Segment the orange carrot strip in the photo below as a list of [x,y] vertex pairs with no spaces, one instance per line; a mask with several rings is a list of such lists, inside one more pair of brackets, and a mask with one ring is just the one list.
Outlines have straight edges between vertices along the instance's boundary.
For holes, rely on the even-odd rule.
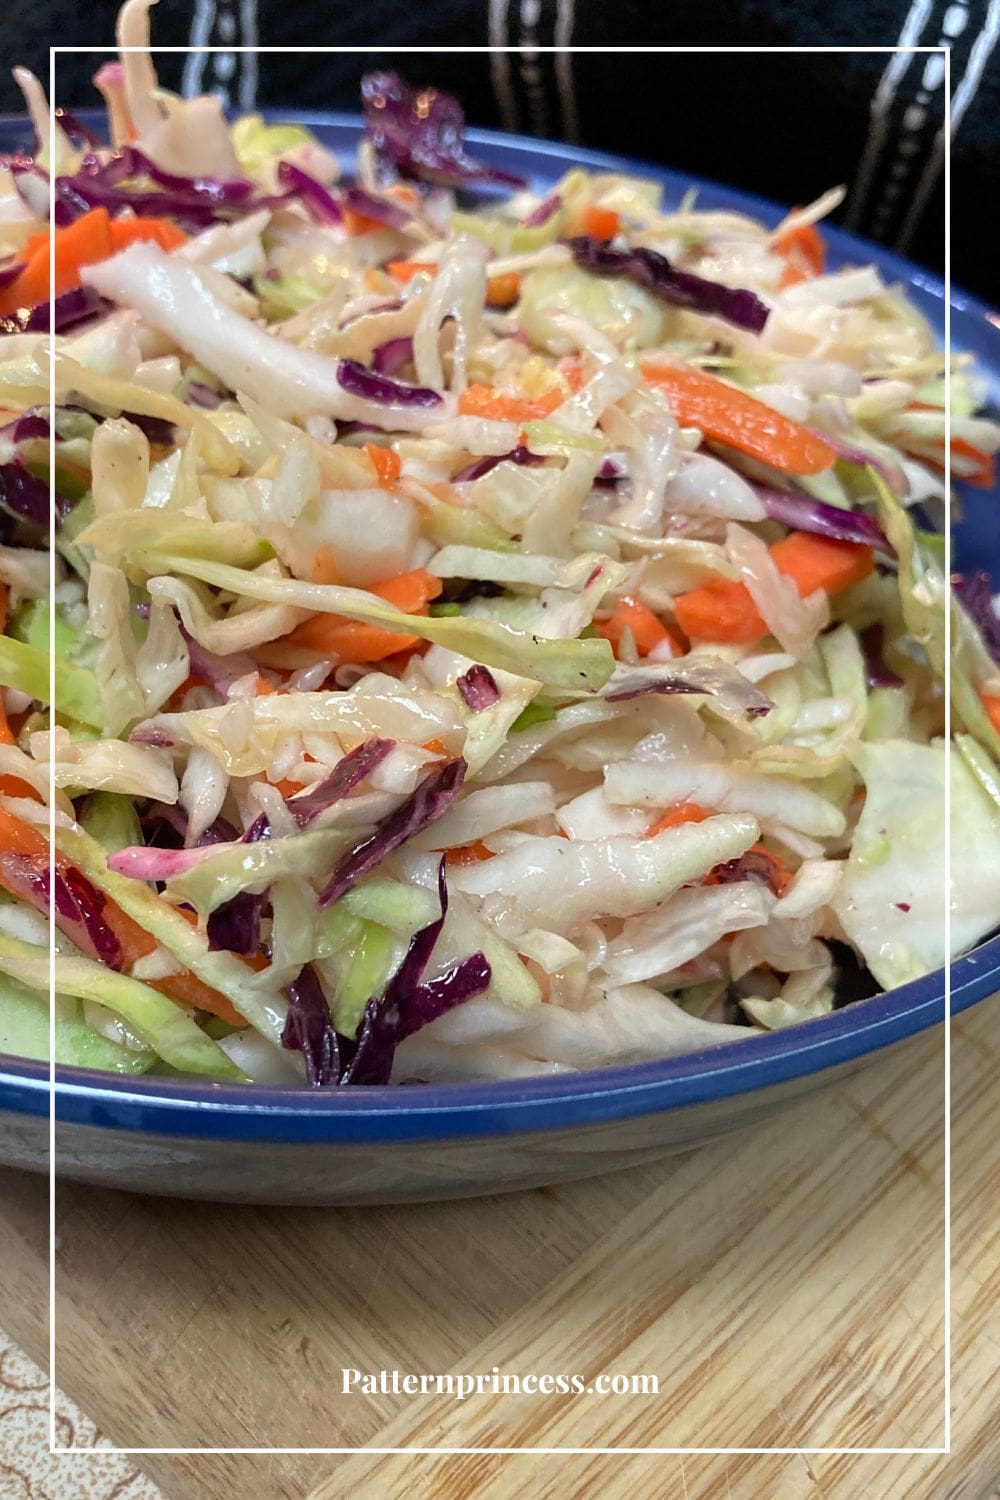
[[824,471],[834,463],[836,454],[829,444],[801,424],[786,417],[752,396],[702,371],[691,368],[661,365],[650,361],[640,366],[647,383],[664,391],[681,425],[697,427],[707,438],[727,445],[785,472],[810,475]]
[[626,629],[631,630],[639,656],[646,656],[655,648],[665,642],[669,643],[672,655],[683,655],[683,650],[678,641],[649,608],[636,599],[627,596],[619,602],[609,620],[594,623],[598,634],[611,643],[616,656],[619,654],[623,635]]
[[415,276],[422,273],[434,276],[437,272],[437,264],[428,262],[400,260],[387,262],[386,269],[395,279],[404,283],[408,282]]
[[170,220],[149,216],[112,220],[110,224],[110,242],[112,251],[116,252],[138,242],[154,242],[166,251],[174,250],[188,241],[189,236]]
[[445,853],[446,867],[459,867],[487,860],[493,857],[493,851],[489,850],[483,842],[478,840],[471,844],[450,849]]
[[459,396],[458,409],[460,414],[500,421],[523,422],[540,419],[550,414],[566,398],[557,390],[550,391],[535,402],[482,385],[472,384]]
[[374,466],[380,485],[387,486],[398,480],[401,470],[401,460],[395,450],[366,442],[364,449]]
[[688,823],[699,823],[712,816],[712,812],[694,803],[682,803],[671,808],[646,831],[646,838],[653,837],[665,830]]
[[[802,598],[819,588],[832,595],[867,577],[874,567],[873,551],[868,546],[800,532],[793,532],[769,549],[778,571],[791,578]],[[745,584],[732,580],[717,580],[677,597],[674,606],[677,622],[691,639],[744,644],[753,643],[767,634],[767,628]]]
[[793,531],[770,547],[770,554],[779,572],[792,579],[802,597],[806,597],[820,587],[829,594],[835,594],[860,581],[872,572],[874,566],[873,549],[865,545],[808,533]]
[[980,696],[982,704],[995,730],[1000,734],[1000,695],[993,695],[981,692]]
[[[364,663],[381,660],[419,645],[419,637],[327,614],[316,614],[301,624],[285,638],[290,643],[311,648],[346,660]],[[371,591],[405,613],[425,615],[430,601],[440,594],[443,586],[440,580],[421,568],[398,576],[374,587]]]
[[486,301],[488,306],[499,309],[508,308],[514,305],[519,298],[521,285],[521,276],[516,272],[511,272],[489,278],[487,285]]
[[599,241],[607,241],[612,239],[618,234],[620,227],[620,215],[615,211],[590,205],[584,212],[582,226],[583,233]]
[[786,264],[780,284],[781,289],[821,275],[825,267],[826,247],[821,235],[815,225],[809,224],[788,230],[774,241],[774,248],[785,259]]
[[[56,296],[79,286],[82,267],[107,259],[112,252],[109,215],[105,208],[95,208],[54,233],[54,292]],[[45,231],[28,241],[25,266],[18,278],[0,293],[0,316],[48,301],[50,294],[49,234]]]
[[727,883],[733,879],[733,874],[726,868],[726,864],[744,868],[746,873],[755,875],[765,880],[779,900],[793,879],[793,873],[780,857],[758,842],[735,860],[714,868],[704,877],[703,884],[709,886]]
[[344,226],[350,236],[355,236],[383,229],[384,225],[381,221],[361,214],[341,204]]
[[[1,774],[0,779],[0,794],[15,797],[26,798],[41,803],[43,799],[31,784],[12,774]],[[1,695],[0,696],[0,744],[12,745],[16,743],[15,737],[10,727]],[[6,588],[0,584],[0,597],[5,605]]]

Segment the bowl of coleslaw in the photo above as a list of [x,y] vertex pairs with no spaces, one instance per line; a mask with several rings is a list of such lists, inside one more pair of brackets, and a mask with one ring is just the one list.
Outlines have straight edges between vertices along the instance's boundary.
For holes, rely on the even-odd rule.
[[[997,988],[1000,956],[1000,628],[986,567],[995,553],[996,318],[953,289],[951,360],[940,349],[946,290],[929,274],[823,224],[839,192],[793,212],[644,164],[465,128],[457,100],[383,72],[363,80],[363,116],[223,117],[216,101],[165,99],[140,53],[99,73],[108,118],[60,116],[53,135],[38,84],[21,77],[32,119],[0,122],[0,577],[6,611],[0,681],[0,1152],[13,1165],[46,1166],[52,1028],[57,1170],[86,1180],[156,1192],[277,1202],[365,1202],[498,1191],[600,1172],[736,1129],[943,1020],[949,960],[954,1011]],[[949,469],[963,499],[952,564],[944,545]],[[946,806],[955,878],[946,892]]]

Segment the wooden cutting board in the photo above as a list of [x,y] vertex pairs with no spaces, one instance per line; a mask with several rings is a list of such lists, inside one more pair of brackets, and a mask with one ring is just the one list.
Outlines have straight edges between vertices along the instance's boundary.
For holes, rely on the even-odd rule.
[[[370,1210],[243,1209],[130,1197],[68,1184],[59,1188],[58,1385],[118,1444],[167,1446],[940,1446],[943,1436],[943,1048],[937,1033],[770,1121],[680,1157],[585,1183],[494,1199]],[[953,1024],[954,1450],[950,1457],[743,1455],[713,1456],[142,1456],[141,1467],[170,1500],[415,1500],[581,1500],[866,1500],[990,1500],[1000,1489],[1000,1061],[995,1000]],[[342,1395],[342,1369],[488,1373],[495,1364],[504,1373],[656,1374],[660,1394],[628,1397]],[[0,1257],[9,1296],[0,1323],[32,1359],[45,1358],[46,1184],[8,1172],[1,1178]],[[45,1500],[111,1500],[109,1495],[46,1483]]]

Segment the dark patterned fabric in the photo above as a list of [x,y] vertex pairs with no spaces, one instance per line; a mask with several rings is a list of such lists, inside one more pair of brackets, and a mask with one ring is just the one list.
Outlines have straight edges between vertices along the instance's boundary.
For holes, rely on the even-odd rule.
[[[432,0],[423,7],[383,0],[352,7],[320,0],[306,7],[269,0],[162,0],[153,13],[154,41],[163,46],[373,47],[365,57],[340,51],[325,56],[287,51],[256,57],[225,52],[161,57],[162,81],[186,92],[213,88],[237,108],[255,103],[354,110],[360,75],[370,66],[395,66],[416,82],[434,82],[459,94],[471,122],[618,151],[754,191],[786,203],[803,203],[838,181],[851,188],[837,220],[940,271],[944,250],[944,60],[941,54],[822,51],[711,54],[706,51],[629,54],[611,49],[632,45],[703,49],[716,46],[783,48],[950,48],[952,103],[952,266],[955,282],[997,300],[997,257],[986,228],[996,196],[1000,113],[999,0],[871,0],[863,6],[804,0],[640,4],[632,0]],[[46,79],[50,40],[74,49],[112,37],[116,6],[101,0],[84,8],[66,0],[37,0],[34,6],[0,12],[0,50],[9,62],[22,61]],[[71,51],[57,58],[58,94],[70,106],[94,101],[89,79],[100,58]],[[0,82],[0,109],[17,109],[19,96],[7,74]],[[509,52],[446,50],[493,46]],[[427,50],[406,56],[404,46]]]

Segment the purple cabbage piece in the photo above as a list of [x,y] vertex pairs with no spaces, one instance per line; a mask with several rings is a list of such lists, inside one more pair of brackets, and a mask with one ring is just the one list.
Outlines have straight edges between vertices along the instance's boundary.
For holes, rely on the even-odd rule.
[[12,284],[20,275],[24,268],[24,261],[16,261],[11,264],[0,268],[0,291]]
[[18,518],[36,526],[45,527],[49,525],[50,507],[49,484],[32,473],[19,460],[0,465],[0,507]]
[[903,679],[886,665],[883,658],[883,644],[884,628],[882,623],[877,621],[860,633],[860,643],[864,659],[867,685],[871,688],[900,688],[904,686]]
[[338,362],[337,373],[338,384],[348,393],[379,404],[431,408],[442,404],[442,398],[440,394],[430,389],[402,383],[369,369],[357,361],[350,359],[342,359]]
[[466,769],[466,761],[459,757],[437,767],[429,773],[410,796],[369,834],[341,857],[329,882],[319,897],[319,908],[325,908],[337,900],[361,878],[377,866],[382,860],[416,834],[437,821],[454,801],[460,792]]
[[993,604],[993,588],[990,576],[984,571],[980,570],[970,574],[956,573],[952,575],[952,586],[956,595],[977,627],[985,648],[994,662],[1000,665],[1000,621]]
[[240,679],[258,671],[258,665],[255,659],[246,653],[234,653],[224,656],[212,652],[198,642],[179,620],[180,632],[188,648],[191,674],[200,677],[225,699],[231,685]]
[[813,434],[831,447],[840,459],[861,467],[870,467],[879,474],[893,493],[901,496],[907,494],[909,486],[905,475],[899,465],[893,466],[884,460],[846,443],[836,436],[818,428],[810,428]]
[[326,999],[312,966],[306,965],[284,991],[290,1005],[281,1039],[284,1048],[301,1052],[305,1060],[307,1081],[314,1087],[322,1087],[338,1082],[340,1077],[340,1062],[338,1036],[335,1030]]
[[413,336],[402,336],[387,341],[374,349],[372,355],[372,367],[379,375],[394,376],[413,359]]
[[0,438],[16,444],[35,439],[47,439],[50,434],[50,423],[35,411],[28,411],[0,429]]
[[402,963],[390,981],[382,998],[372,997],[365,1007],[354,1050],[341,1075],[341,1084],[382,1085],[389,1083],[396,1046],[407,1036],[487,988],[492,977],[490,965],[481,951],[470,955],[435,980],[421,981],[449,910],[444,858],[438,868],[439,916],[414,935]]
[[100,143],[94,132],[74,114],[62,106],[56,106],[54,113],[56,122],[71,140],[78,140],[92,147],[99,147]]
[[522,227],[540,227],[549,221],[560,209],[562,200],[560,194],[553,194],[544,200],[529,214],[521,220]]
[[[216,177],[186,177],[166,172],[138,149],[127,145],[103,164],[94,154],[85,157],[74,174],[58,177],[55,184],[61,201],[77,214],[102,205],[112,212],[125,208],[132,208],[137,214],[181,218],[198,227],[204,227],[219,219],[249,212],[264,203],[255,199],[255,185],[247,179],[228,179]],[[123,185],[143,178],[157,185],[153,190]]]
[[79,287],[59,295],[52,304],[47,302],[32,308],[25,324],[25,332],[48,332],[51,319],[56,333],[61,333],[110,309],[110,304],[106,303],[94,289],[89,287]]
[[259,948],[261,920],[267,900],[267,894],[244,891],[236,894],[210,914],[207,920],[206,931],[209,951],[228,951],[242,955],[256,954]]
[[341,759],[326,778],[304,791],[293,796],[287,805],[299,828],[305,828],[319,814],[337,803],[374,770],[395,747],[395,741],[376,737],[366,741],[356,747]]
[[612,678],[603,695],[610,702],[626,701],[653,694],[671,695],[698,694],[722,698],[743,710],[748,717],[760,717],[769,713],[775,705],[764,693],[735,669],[709,662],[684,662],[673,671],[666,665],[661,672],[644,668]]
[[388,227],[404,230],[414,215],[400,205],[380,196],[377,196],[354,184],[344,189],[342,195],[344,206],[360,216],[372,219]]
[[452,477],[452,483],[470,482],[486,475],[503,462],[511,462],[520,466],[540,465],[545,462],[544,456],[534,454],[526,447],[522,445],[504,455],[488,455],[474,461]]
[[194,406],[205,409],[216,409],[226,398],[221,394],[202,382],[190,381],[187,388],[187,395],[189,403]]
[[394,72],[372,72],[362,78],[361,91],[367,136],[373,146],[378,167],[386,180],[394,174],[414,180],[451,187],[479,184],[524,187],[525,179],[469,157],[464,144],[465,116],[456,98],[432,88],[416,89]]
[[474,664],[468,671],[457,679],[456,686],[463,700],[471,711],[476,712],[482,711],[490,707],[499,700],[501,695],[491,672],[483,664]]
[[[79,924],[96,957],[114,970],[119,970],[123,963],[123,953],[117,937],[106,921],[103,914],[107,898],[80,872],[71,866],[56,872],[54,890],[56,915],[71,923]],[[49,872],[47,868],[44,872],[44,887],[47,894]]]
[[142,431],[150,443],[161,446],[174,446],[176,433],[175,425],[163,418],[130,412],[123,412],[122,416]]
[[870,546],[883,553],[892,555],[893,550],[877,520],[864,512],[847,510],[824,503],[804,494],[792,493],[753,483],[753,488],[763,503],[768,517],[795,529],[831,538]]
[[579,236],[566,241],[578,265],[598,275],[617,275],[625,277],[669,303],[701,313],[715,315],[736,326],[758,333],[763,331],[770,311],[756,294],[746,289],[734,289],[673,267],[659,252],[643,247],[617,251],[588,236]]
[[280,185],[294,192],[314,220],[322,224],[341,224],[343,217],[340,207],[327,188],[303,169],[288,161],[281,161],[278,165],[277,175]]

